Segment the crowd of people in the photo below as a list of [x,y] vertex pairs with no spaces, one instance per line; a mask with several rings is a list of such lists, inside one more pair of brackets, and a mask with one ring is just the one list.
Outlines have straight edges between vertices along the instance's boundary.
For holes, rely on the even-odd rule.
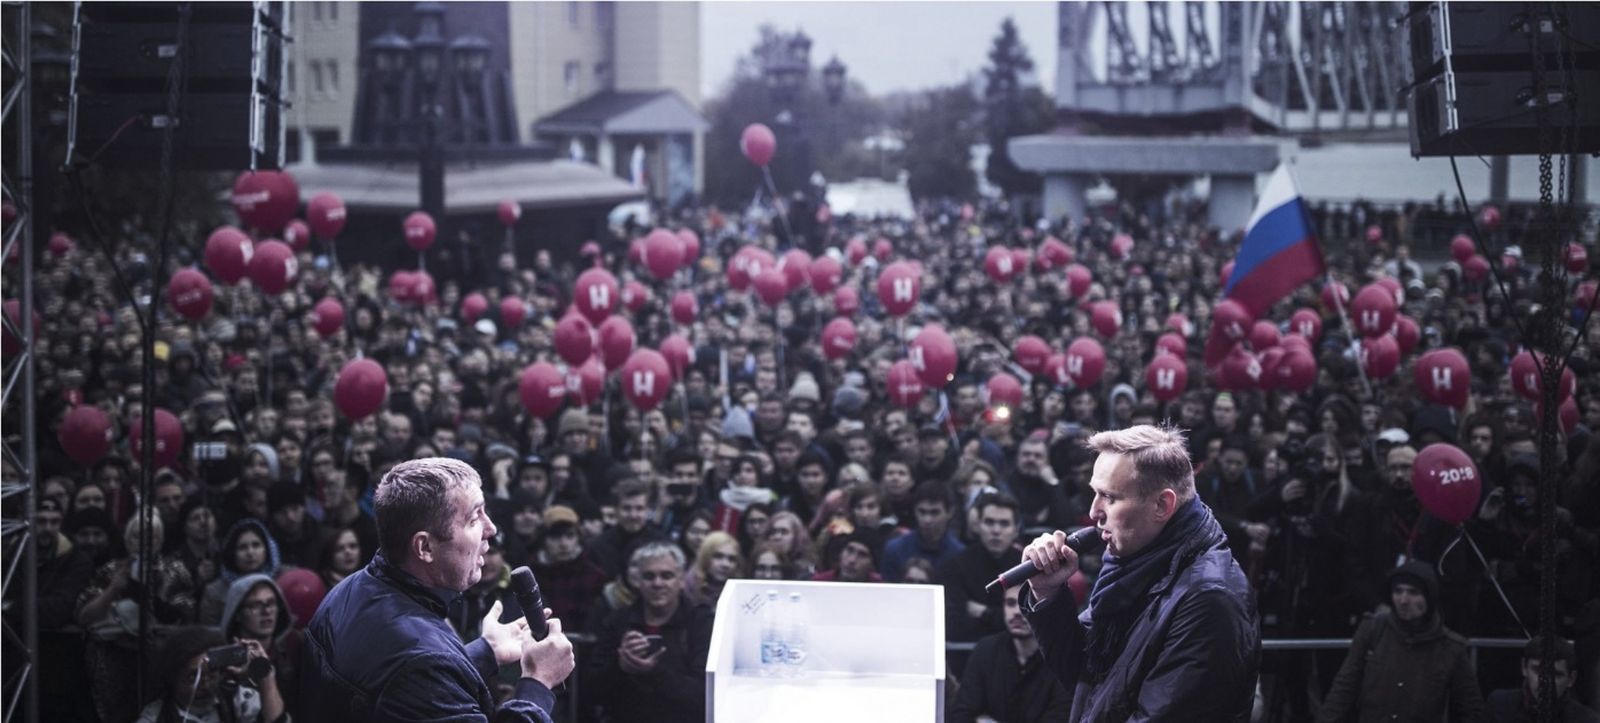
[[[943,584],[952,720],[1058,720],[1070,706],[1070,688],[1049,676],[1013,592],[987,592],[984,585],[1015,563],[1031,534],[1090,525],[1091,433],[1165,421],[1186,431],[1200,499],[1214,511],[1256,593],[1262,638],[1354,638],[1348,650],[1268,650],[1257,695],[1259,720],[1527,719],[1540,666],[1554,666],[1569,720],[1588,720],[1600,691],[1600,443],[1600,320],[1574,316],[1577,425],[1561,432],[1558,467],[1540,469],[1535,405],[1515,392],[1506,365],[1522,347],[1511,319],[1529,315],[1538,286],[1535,263],[1508,270],[1501,285],[1467,279],[1457,263],[1410,253],[1406,219],[1417,213],[1456,218],[1434,207],[1387,214],[1376,239],[1359,237],[1371,219],[1320,217],[1330,270],[1353,289],[1386,276],[1398,280],[1422,341],[1394,375],[1364,381],[1342,320],[1308,284],[1265,316],[1283,328],[1297,307],[1320,313],[1316,381],[1308,391],[1223,389],[1201,361],[1211,314],[1239,238],[1197,224],[1192,209],[1101,208],[1086,220],[1020,223],[1000,204],[925,203],[910,220],[829,219],[795,246],[843,259],[843,285],[860,291],[853,351],[833,358],[818,341],[835,301],[802,288],[774,306],[730,286],[726,268],[742,246],[787,250],[786,228],[761,212],[681,211],[663,225],[694,230],[705,250],[669,280],[657,281],[627,257],[634,231],[616,231],[591,253],[505,257],[471,283],[440,277],[436,300],[396,300],[381,268],[337,264],[319,243],[301,254],[297,276],[281,295],[219,282],[212,312],[193,322],[157,305],[154,387],[143,385],[140,328],[129,294],[150,296],[152,268],[122,280],[91,242],[45,255],[36,276],[38,453],[36,534],[42,690],[49,720],[282,720],[296,709],[304,627],[324,593],[367,564],[381,545],[371,493],[394,464],[419,457],[453,457],[478,469],[495,528],[481,580],[443,612],[464,641],[476,639],[491,612],[517,617],[509,570],[527,564],[577,647],[580,684],[559,692],[562,710],[592,721],[703,721],[705,668],[716,602],[734,578]],[[552,329],[570,305],[575,274],[594,264],[646,285],[650,298],[629,315],[641,348],[682,333],[695,351],[666,400],[645,412],[627,402],[613,374],[600,399],[538,418],[519,402],[518,375],[532,361],[557,362]],[[1482,503],[1462,527],[1426,512],[1411,487],[1417,452],[1435,441],[1460,445],[1482,472]],[[950,333],[960,360],[948,383],[903,407],[892,403],[886,374],[919,328],[936,322]],[[1013,364],[1013,343],[1028,333],[1060,350],[1080,335],[1100,339],[1107,362],[1095,384],[1072,389]],[[1002,284],[984,272],[988,245],[1031,248],[1056,236],[1093,275],[1089,291],[1074,298],[1061,271],[1033,268]],[[1471,362],[1472,396],[1464,410],[1422,402],[1408,364],[1425,349],[1457,346]],[[146,404],[172,411],[181,423],[185,450],[139,495],[141,471],[127,431]],[[386,372],[389,396],[376,414],[350,420],[332,400],[338,372],[354,358],[374,359]],[[1187,390],[1161,403],[1143,373],[1172,313],[1187,318]],[[78,404],[98,406],[114,419],[112,452],[86,468],[56,441],[64,415]],[[1522,638],[1537,632],[1541,578],[1557,576],[1559,660],[1541,660],[1539,648],[1469,652],[1465,637]],[[916,259],[923,277],[920,298],[910,314],[892,318],[877,299],[875,276],[889,259]],[[1543,569],[1538,511],[1541,479],[1557,479],[1557,569]],[[324,295],[343,300],[346,325],[324,338],[305,317]],[[985,383],[1002,371],[1024,380],[1020,406],[991,405]],[[1112,300],[1122,312],[1114,335],[1092,330],[1086,301]],[[839,252],[849,239],[887,240],[890,255],[852,261]],[[667,301],[681,289],[694,293],[699,314],[688,326],[674,322]],[[154,252],[133,242],[112,250],[124,272]],[[1098,568],[1092,555],[1071,585],[1081,605]],[[525,301],[526,319],[505,319],[496,311],[507,296]],[[475,291],[491,302],[480,316],[463,313],[461,299]],[[1489,242],[1524,241],[1515,217]],[[1135,240],[1125,259],[1109,250],[1116,232]],[[138,641],[141,615],[154,623],[143,662]]]

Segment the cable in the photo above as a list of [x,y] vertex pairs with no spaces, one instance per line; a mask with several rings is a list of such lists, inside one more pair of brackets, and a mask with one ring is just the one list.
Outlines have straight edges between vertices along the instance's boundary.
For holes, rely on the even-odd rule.
[[[1458,191],[1458,200],[1473,232],[1472,236],[1474,243],[1480,247],[1480,251],[1488,251],[1487,242],[1477,225],[1466,196],[1459,173],[1456,157],[1452,154],[1449,158],[1454,178]],[[1500,290],[1503,298],[1509,303],[1511,296],[1507,290],[1496,260],[1492,254],[1482,253],[1490,265],[1491,274]],[[1528,338],[1518,316],[1514,313],[1509,315],[1521,338]]]

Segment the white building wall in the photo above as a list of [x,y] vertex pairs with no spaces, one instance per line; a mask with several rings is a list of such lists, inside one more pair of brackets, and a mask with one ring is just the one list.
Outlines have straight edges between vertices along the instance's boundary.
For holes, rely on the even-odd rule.
[[290,96],[295,106],[287,114],[286,121],[290,132],[332,130],[337,132],[339,142],[344,143],[350,140],[356,94],[359,42],[359,3],[307,0],[288,4],[293,15],[292,29],[294,41],[287,46],[292,86]]

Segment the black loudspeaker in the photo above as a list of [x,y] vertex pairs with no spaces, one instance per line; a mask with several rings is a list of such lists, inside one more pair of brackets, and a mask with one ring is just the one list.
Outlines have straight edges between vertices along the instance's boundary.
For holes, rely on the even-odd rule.
[[[177,168],[195,170],[237,170],[247,168],[281,168],[284,158],[286,3],[281,0],[256,2],[83,2],[79,7],[74,45],[78,61],[73,87],[72,110],[76,129],[74,153],[78,159],[114,167],[155,168],[161,159],[163,131],[175,121],[182,130],[174,161]],[[185,94],[177,118],[167,117],[168,76],[177,53],[180,11],[190,12],[186,46]]]
[[[1600,3],[1416,2],[1407,17],[1414,82],[1409,91],[1408,104],[1412,155],[1421,156],[1538,154],[1541,150],[1537,106],[1544,104],[1551,153],[1600,153]],[[1534,93],[1534,69],[1542,65],[1546,90],[1543,99]],[[1567,133],[1571,145],[1563,145],[1563,133]],[[1576,114],[1568,100],[1576,99]]]

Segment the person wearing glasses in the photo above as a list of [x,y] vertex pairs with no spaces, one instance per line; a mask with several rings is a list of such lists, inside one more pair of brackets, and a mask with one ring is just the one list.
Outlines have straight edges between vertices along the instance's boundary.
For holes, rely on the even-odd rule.
[[229,587],[224,608],[222,631],[228,641],[243,644],[259,652],[270,665],[258,666],[247,679],[259,692],[265,722],[275,720],[281,712],[290,708],[294,701],[294,685],[298,678],[296,663],[302,640],[299,631],[294,630],[292,617],[282,591],[272,577],[264,574],[250,574],[235,580]]
[[628,560],[627,576],[639,593],[634,603],[609,615],[599,628],[591,659],[595,689],[605,691],[602,701],[610,720],[619,723],[701,722],[705,720],[705,671],[713,624],[712,609],[694,604],[684,593],[685,557],[677,545],[667,542],[652,542],[635,549]]

